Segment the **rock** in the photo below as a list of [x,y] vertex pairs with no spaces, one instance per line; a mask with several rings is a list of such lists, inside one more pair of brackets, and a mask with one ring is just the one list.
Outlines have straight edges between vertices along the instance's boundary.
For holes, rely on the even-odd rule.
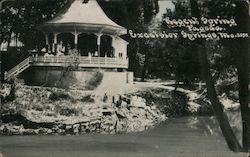
[[33,131],[34,133],[38,135],[39,133],[39,129],[37,129]]
[[[99,100],[99,96],[95,98],[95,103],[83,103],[80,99],[87,95],[91,95],[90,93],[74,91],[54,88],[32,87],[23,85],[18,87],[17,92],[18,97],[12,102],[6,103],[6,111],[16,113],[23,112],[23,116],[33,122],[38,123],[45,123],[43,124],[54,123],[50,129],[44,128],[39,128],[39,130],[30,130],[19,127],[12,126],[0,127],[0,132],[13,133],[19,132],[19,134],[23,133],[28,134],[76,134],[92,132],[113,133],[142,131],[153,126],[167,118],[154,106],[149,107],[146,103],[146,100],[140,97],[136,96],[129,98],[120,98],[119,107],[112,105],[110,101],[104,102]],[[56,100],[49,99],[54,95],[51,93],[56,93]]]
[[111,116],[112,114],[112,112],[108,111],[103,111],[102,114],[104,116]]
[[121,121],[117,121],[116,130],[117,133],[123,133],[127,131],[128,127],[128,121],[126,120],[119,120]]
[[130,106],[132,107],[145,108],[146,106],[146,100],[142,98],[137,96],[133,96],[131,99],[131,103]]
[[9,135],[10,132],[8,127],[6,126],[8,125],[4,125],[3,128],[2,132],[3,132],[4,135]]
[[47,132],[48,134],[52,134],[53,133],[52,129],[48,129]]
[[122,101],[121,106],[121,108],[127,108],[128,104],[126,103],[128,102]]
[[2,87],[0,91],[0,97],[1,95],[4,99],[5,98],[10,95],[11,89],[11,85],[9,84],[2,84]]
[[122,112],[117,111],[115,112],[117,116],[120,120],[122,118],[126,118],[126,117]]
[[72,125],[66,125],[65,129],[65,133],[68,134],[72,134],[73,132],[73,130]]
[[74,134],[78,134],[80,129],[80,124],[74,124],[73,127],[73,132]]
[[52,92],[46,92],[46,97],[48,100],[51,96]]
[[23,133],[25,135],[33,135],[34,134],[33,129],[25,129]]
[[87,122],[83,122],[85,123],[81,123],[80,126],[81,132],[86,132],[86,130],[88,126]]

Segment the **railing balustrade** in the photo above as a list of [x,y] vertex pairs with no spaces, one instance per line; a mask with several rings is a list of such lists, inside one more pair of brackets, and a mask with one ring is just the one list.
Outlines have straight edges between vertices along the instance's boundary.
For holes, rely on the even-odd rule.
[[30,65],[30,57],[29,57],[23,61],[13,68],[6,73],[5,74],[5,79],[7,79],[13,76],[18,74],[30,66],[29,63]]
[[[89,57],[79,56],[75,57],[67,56],[63,57],[49,56],[45,57],[43,56],[39,56],[33,58],[34,63],[76,63],[76,62],[83,66],[84,68],[84,65],[90,65],[98,67],[98,66],[102,65],[102,66],[106,65],[109,67],[120,68],[120,66],[125,66],[122,68],[126,68],[128,65],[128,61],[127,59],[117,58],[98,57]],[[116,67],[117,66],[119,67]]]
[[101,57],[97,57],[73,56],[61,56],[63,57],[55,56],[38,56],[34,57],[29,57],[7,72],[5,74],[5,79],[8,79],[13,76],[17,75],[26,69],[31,65],[50,66],[64,66],[61,64],[68,64],[77,63],[78,66],[83,67],[95,67],[114,68],[128,68],[128,59],[116,58]]

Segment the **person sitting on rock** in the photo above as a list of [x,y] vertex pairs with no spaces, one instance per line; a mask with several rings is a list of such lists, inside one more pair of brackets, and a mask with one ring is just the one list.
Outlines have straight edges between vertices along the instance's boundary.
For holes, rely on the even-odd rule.
[[116,107],[121,107],[122,102],[122,98],[123,97],[119,96],[119,99],[116,103]]
[[105,93],[103,98],[103,102],[107,102],[108,97],[107,94],[108,93]]

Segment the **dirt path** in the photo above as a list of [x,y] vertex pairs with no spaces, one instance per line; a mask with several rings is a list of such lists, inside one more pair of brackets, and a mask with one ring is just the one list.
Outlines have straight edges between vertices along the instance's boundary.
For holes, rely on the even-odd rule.
[[[172,84],[174,83],[171,81],[167,82],[163,82],[159,83],[153,82],[135,82],[134,86],[138,88],[158,88],[165,89],[171,91],[172,91],[176,89],[175,88]],[[194,109],[200,106],[198,104],[194,102],[193,101],[201,96],[202,96],[203,92],[207,92],[206,91],[205,89],[200,95],[196,90],[190,90],[179,87],[175,90],[180,92],[181,92],[186,94],[189,99],[189,105],[194,107]],[[231,100],[227,99],[228,98],[221,96],[223,97],[219,97],[220,100],[226,109],[231,108],[235,108],[239,107],[240,104]]]

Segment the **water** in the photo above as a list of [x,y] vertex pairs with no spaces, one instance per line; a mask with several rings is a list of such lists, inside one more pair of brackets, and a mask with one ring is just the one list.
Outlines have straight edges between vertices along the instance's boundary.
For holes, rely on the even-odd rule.
[[176,157],[189,157],[211,156],[218,157],[223,156],[227,157],[234,156],[246,156],[246,154],[233,153],[229,150],[223,137],[215,117],[182,117],[180,118],[176,118],[170,119],[153,129],[138,133],[109,135],[107,134],[88,134],[80,136],[4,136],[0,137],[0,148],[2,153],[8,157]]

